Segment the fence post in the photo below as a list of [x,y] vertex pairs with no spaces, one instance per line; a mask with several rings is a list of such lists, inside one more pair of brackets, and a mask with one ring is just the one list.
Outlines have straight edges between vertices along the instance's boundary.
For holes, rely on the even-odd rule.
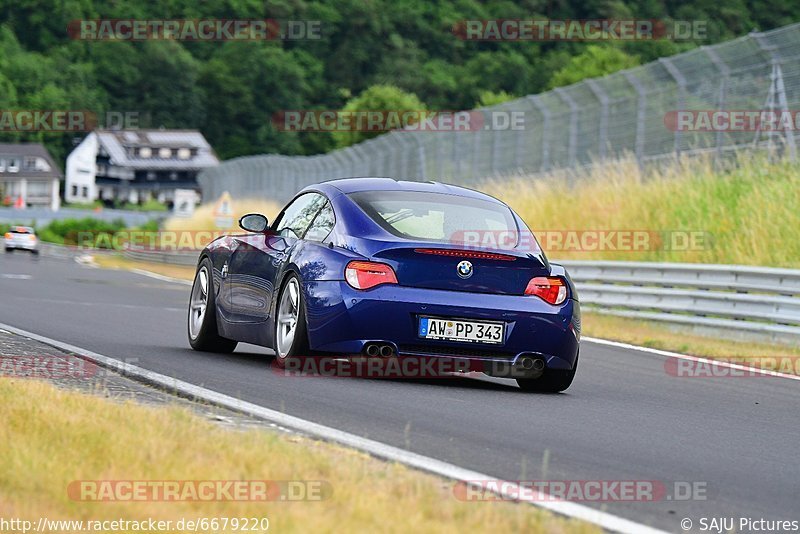
[[600,121],[599,125],[598,154],[601,159],[605,159],[607,156],[609,111],[609,97],[596,81],[592,79],[586,79],[587,85],[599,102],[601,106]]
[[419,177],[421,182],[427,181],[426,164],[426,157],[425,148],[418,135],[413,135],[412,139],[416,142],[419,162]]
[[354,176],[365,176],[369,174],[368,169],[366,173],[363,166],[364,162],[362,150],[363,150],[362,142],[358,144],[352,145],[349,147],[352,148],[354,157]]
[[[686,80],[678,68],[667,58],[659,58],[658,61],[662,64],[678,85],[678,93],[677,104],[678,110],[683,110],[685,107]],[[674,134],[674,149],[677,159],[680,159],[680,145],[682,133],[681,129],[676,127]]]
[[341,178],[347,176],[345,169],[346,169],[347,162],[342,149],[337,149],[330,153],[329,152],[330,160],[330,169],[331,179]]
[[[761,50],[769,56],[772,69],[768,99],[774,103],[774,98],[777,97],[778,103],[778,107],[781,111],[789,113],[782,73],[781,58],[776,50],[776,46],[770,44],[765,41],[764,34],[759,32],[752,32],[748,35],[754,40]],[[785,132],[785,137],[786,145],[789,151],[789,157],[792,162],[796,159],[796,148],[793,129],[788,127]]]
[[[727,96],[727,85],[730,74],[730,68],[722,60],[714,49],[714,48],[706,46],[701,46],[701,48],[709,57],[721,74],[717,105],[717,110],[723,110]],[[724,138],[724,133],[721,128],[717,130],[716,137],[715,164],[718,164],[722,154]]]
[[491,159],[490,172],[493,177],[498,173],[498,162],[500,158],[498,153],[499,135],[498,131],[494,131],[494,114],[497,107],[485,110],[483,114],[488,114],[490,119],[489,126],[490,124],[489,134],[491,141]]
[[630,71],[622,71],[622,73],[637,93],[637,111],[635,141],[635,155],[640,169],[643,169],[643,163],[645,136],[646,93],[640,81]]
[[577,143],[577,130],[578,126],[577,121],[578,106],[574,99],[562,88],[557,88],[553,91],[565,102],[566,102],[570,110],[570,119],[568,149],[568,164],[570,168],[574,168],[576,165]]
[[[473,139],[470,172],[470,180],[474,181],[477,175],[478,164],[480,160],[480,151],[481,137],[484,131],[480,130],[472,132],[472,141]],[[483,113],[481,110],[477,112]]]
[[[527,137],[530,128],[532,128],[533,122],[528,115],[528,109],[517,110],[520,111],[524,114],[523,130],[515,135],[514,166],[517,172],[521,172],[523,168],[522,160],[522,156],[525,151],[524,146],[524,142]],[[522,106],[529,101],[526,99],[519,99],[514,101]],[[512,115],[516,110],[512,110]]]
[[542,162],[540,168],[541,172],[547,171],[550,167],[549,136],[551,128],[551,122],[552,114],[548,108],[542,103],[541,104],[539,95],[528,95],[527,99],[539,110],[543,117],[542,148]]
[[453,134],[450,132],[433,132],[428,135],[432,135],[435,140],[435,157],[436,169],[434,178],[437,180],[443,180],[445,154],[444,145],[445,137]]

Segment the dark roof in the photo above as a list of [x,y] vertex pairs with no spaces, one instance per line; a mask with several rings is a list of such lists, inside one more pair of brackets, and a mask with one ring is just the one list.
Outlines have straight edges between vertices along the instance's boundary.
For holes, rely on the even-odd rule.
[[39,157],[45,160],[50,168],[50,170],[34,170],[21,167],[18,173],[10,173],[7,171],[0,173],[0,177],[9,178],[9,177],[20,178],[61,178],[62,174],[59,166],[52,157],[48,150],[40,143],[0,143],[0,158],[7,159],[11,157],[25,158],[26,157]]
[[[110,156],[111,163],[118,166],[150,170],[197,170],[218,165],[219,162],[212,148],[202,134],[196,130],[157,130],[94,130],[100,144]],[[188,159],[182,160],[175,158],[163,159],[158,156],[158,148],[187,148],[195,150],[195,154]],[[155,149],[151,158],[134,157],[129,153],[128,148],[146,146]]]

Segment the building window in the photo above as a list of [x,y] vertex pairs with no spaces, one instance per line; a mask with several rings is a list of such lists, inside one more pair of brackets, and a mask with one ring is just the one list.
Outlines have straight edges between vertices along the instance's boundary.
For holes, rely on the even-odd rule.
[[169,148],[160,148],[159,151],[159,157],[163,159],[171,158],[172,154],[172,150]]
[[5,172],[6,168],[6,163],[5,159],[0,159],[0,172]]
[[19,170],[19,160],[17,159],[11,158],[13,159],[9,159],[7,168],[8,172],[18,172]]
[[24,169],[29,170],[35,170],[37,167],[37,158],[33,157],[26,157],[24,160]]
[[170,180],[177,180],[178,178],[178,173],[173,171],[169,175]]
[[83,187],[82,188],[82,197],[84,198],[88,198],[88,188],[89,187],[85,186]]
[[32,181],[27,184],[27,194],[29,198],[34,197],[42,198],[43,197],[48,197],[50,194],[50,190],[51,184],[46,182],[36,181]]
[[74,197],[78,195],[78,186],[76,185],[72,185],[71,188],[71,195]]
[[149,171],[146,176],[146,179],[151,181],[156,180],[157,174],[156,176],[156,172],[150,171]]
[[140,147],[138,153],[140,158],[150,158],[152,154],[152,151],[150,147]]
[[179,148],[177,151],[177,155],[178,159],[185,160],[186,160],[190,159],[191,155],[191,150],[188,148]]

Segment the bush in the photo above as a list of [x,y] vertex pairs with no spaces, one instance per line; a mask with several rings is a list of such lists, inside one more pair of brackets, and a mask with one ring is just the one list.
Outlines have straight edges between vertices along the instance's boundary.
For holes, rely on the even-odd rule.
[[[102,233],[107,233],[112,234],[125,229],[126,225],[122,219],[116,219],[110,222],[102,220],[90,218],[84,218],[82,219],[66,219],[53,221],[49,224],[37,231],[40,240],[53,243],[71,245],[76,245],[80,244],[81,233],[90,232],[95,235]],[[103,246],[102,240],[98,245]]]

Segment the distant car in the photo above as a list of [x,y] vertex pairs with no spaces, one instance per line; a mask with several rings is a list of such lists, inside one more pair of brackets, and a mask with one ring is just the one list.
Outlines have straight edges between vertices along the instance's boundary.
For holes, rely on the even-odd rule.
[[[238,224],[252,234],[220,237],[208,245],[200,255],[189,303],[188,335],[191,346],[200,351],[231,352],[240,341],[274,348],[277,365],[312,354],[375,357],[411,357],[465,360],[487,374],[516,378],[522,390],[552,392],[567,390],[575,375],[579,356],[580,312],[576,291],[564,267],[549,263],[522,219],[501,201],[480,192],[445,184],[409,182],[383,178],[355,178],[327,182],[305,188],[281,212],[271,226],[261,214],[244,215]],[[496,236],[503,236],[503,247],[495,242]]]
[[33,228],[25,226],[13,226],[4,236],[5,240],[4,245],[7,253],[17,250],[24,250],[36,255],[38,254],[38,239]]

